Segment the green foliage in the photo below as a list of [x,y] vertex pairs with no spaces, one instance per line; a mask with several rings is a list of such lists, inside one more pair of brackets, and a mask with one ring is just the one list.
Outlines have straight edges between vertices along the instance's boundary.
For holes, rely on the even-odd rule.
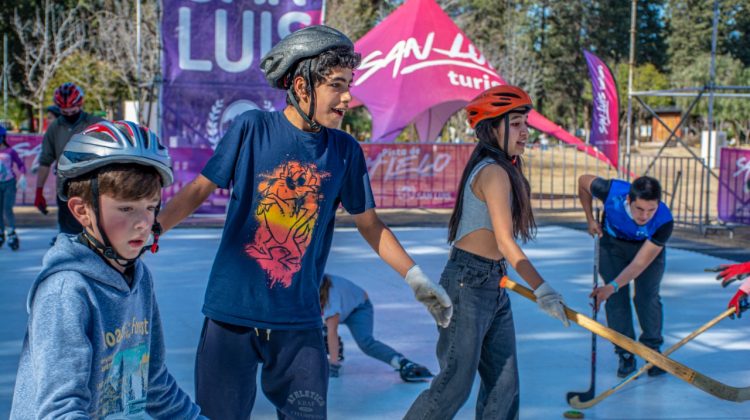
[[87,111],[103,111],[110,110],[119,99],[126,96],[126,91],[114,69],[108,66],[106,62],[99,60],[91,54],[82,51],[67,58],[55,74],[45,93],[45,98],[49,98],[49,104],[51,104],[54,91],[57,87],[66,82],[73,82],[83,88],[85,93],[85,107]]
[[[717,55],[716,60],[716,84],[726,86],[750,86],[750,68],[743,66],[741,61],[727,55]],[[696,56],[692,66],[675,69],[672,75],[671,83],[675,86],[703,86],[709,83],[710,54],[703,53]],[[750,100],[746,98],[715,98],[714,109],[714,118],[720,120],[747,119],[750,115]],[[695,107],[693,113],[705,115],[708,110],[708,94]],[[682,107],[687,107],[691,100],[690,98],[679,98],[676,103]]]

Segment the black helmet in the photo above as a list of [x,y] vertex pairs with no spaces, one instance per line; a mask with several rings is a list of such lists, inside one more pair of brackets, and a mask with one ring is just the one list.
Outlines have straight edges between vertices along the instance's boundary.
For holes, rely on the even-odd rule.
[[262,58],[260,66],[268,82],[273,88],[290,89],[291,81],[288,76],[292,74],[296,64],[303,59],[315,57],[328,50],[341,47],[353,50],[354,46],[351,40],[345,35],[336,29],[323,25],[313,25],[299,30],[290,34],[278,43]]
[[295,95],[291,77],[295,72],[295,68],[300,61],[318,56],[326,51],[338,48],[343,48],[353,51],[354,47],[352,42],[347,36],[335,29],[322,25],[314,25],[299,30],[287,36],[278,43],[262,58],[260,66],[267,80],[273,88],[286,89],[289,101],[313,131],[318,131],[321,127],[319,123],[313,119],[315,111],[315,95],[312,77],[311,60],[307,61],[303,74],[307,86],[310,91],[310,108],[308,114],[302,110]]

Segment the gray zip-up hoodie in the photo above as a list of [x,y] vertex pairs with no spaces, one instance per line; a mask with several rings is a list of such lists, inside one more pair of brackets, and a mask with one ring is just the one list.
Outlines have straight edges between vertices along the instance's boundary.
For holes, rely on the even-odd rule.
[[162,419],[199,419],[199,409],[178,386],[164,364],[165,352],[162,328],[150,272],[140,259],[135,263],[133,285],[129,287],[123,275],[109,265],[94,251],[77,241],[75,236],[60,234],[55,244],[44,256],[42,270],[30,290],[27,305],[29,316],[13,398],[11,419],[76,419],[80,418],[111,419],[155,418]]

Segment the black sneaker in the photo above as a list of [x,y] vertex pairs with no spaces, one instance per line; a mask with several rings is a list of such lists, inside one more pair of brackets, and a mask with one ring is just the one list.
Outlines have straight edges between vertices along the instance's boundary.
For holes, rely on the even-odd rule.
[[636,367],[636,363],[635,358],[631,353],[623,353],[619,355],[619,363],[617,372],[617,376],[621,378],[625,378],[635,371]]
[[428,380],[434,376],[427,368],[421,365],[414,363],[404,357],[400,362],[399,373],[402,379],[406,382],[419,382]]
[[654,365],[654,366],[649,369],[648,372],[648,376],[652,377],[659,376],[660,376],[666,373],[666,371]]

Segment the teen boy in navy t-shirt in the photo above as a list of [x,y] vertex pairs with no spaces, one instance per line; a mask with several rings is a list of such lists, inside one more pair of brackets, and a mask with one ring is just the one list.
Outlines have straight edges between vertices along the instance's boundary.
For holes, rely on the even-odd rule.
[[[606,284],[594,290],[591,296],[596,298],[597,305],[606,300],[607,326],[631,338],[635,338],[630,300],[629,282],[633,281],[636,292],[633,300],[642,332],[639,341],[658,352],[663,342],[662,329],[663,313],[659,290],[665,267],[666,244],[672,234],[673,220],[671,212],[661,200],[661,187],[657,179],[645,176],[639,178],[630,183],[618,179],[607,180],[590,175],[582,175],[579,179],[579,195],[589,226],[589,232],[600,237],[600,252],[599,272]],[[625,377],[634,371],[636,366],[633,354],[617,346],[615,350],[619,357],[617,376]],[[602,224],[594,218],[592,211],[592,196],[603,202],[604,212]],[[659,367],[649,369],[650,377],[665,373]]]
[[363,153],[357,142],[338,128],[351,99],[349,91],[353,70],[361,61],[348,37],[327,26],[311,26],[295,32],[278,43],[261,61],[261,68],[272,86],[287,90],[287,107],[281,112],[251,111],[237,117],[200,175],[176,195],[161,213],[160,222],[166,231],[195,210],[218,187],[233,187],[224,231],[209,279],[203,310],[206,317],[196,358],[196,399],[208,418],[249,419],[255,398],[257,365],[263,363],[261,383],[264,394],[275,405],[280,418],[326,418],[328,366],[322,335],[321,311],[318,292],[331,243],[336,209],[341,204],[353,217],[359,231],[384,261],[400,273],[442,327],[449,325],[452,308],[443,288],[429,280],[403,249],[391,231],[377,217]]

